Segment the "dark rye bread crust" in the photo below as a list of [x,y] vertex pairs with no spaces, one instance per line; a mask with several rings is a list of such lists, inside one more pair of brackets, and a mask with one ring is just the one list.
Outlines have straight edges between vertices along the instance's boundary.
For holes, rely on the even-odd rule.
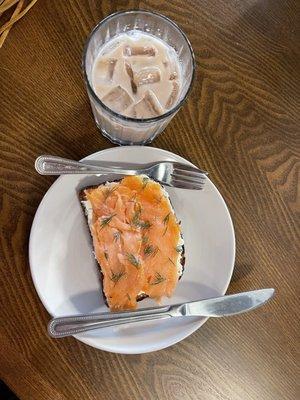
[[[82,202],[86,201],[87,200],[85,192],[85,190],[98,188],[101,184],[100,185],[96,185],[88,186],[82,189],[78,192],[78,195],[81,206],[83,210],[84,215],[86,219],[87,226],[90,234],[90,238],[92,246],[93,246],[93,241],[88,222],[87,217],[86,210]],[[103,279],[104,277],[102,271],[101,266],[96,257],[95,258],[95,259],[97,263],[99,268],[98,268],[101,285],[102,293],[103,293],[103,297],[107,306],[108,306],[108,304],[106,296],[103,289]],[[180,261],[182,266],[182,272],[178,279],[179,280],[180,280],[184,272],[185,260],[185,248],[183,244],[182,246],[181,259]],[[148,297],[148,295],[146,294],[141,294],[137,296],[136,301],[140,301]],[[119,182],[122,180],[117,180],[113,181],[109,181],[112,182]]]

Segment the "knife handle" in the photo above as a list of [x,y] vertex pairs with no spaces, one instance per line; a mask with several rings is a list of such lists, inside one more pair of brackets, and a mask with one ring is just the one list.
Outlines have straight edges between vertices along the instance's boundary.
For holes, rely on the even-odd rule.
[[168,307],[152,308],[131,312],[127,312],[95,314],[75,316],[61,317],[55,318],[50,321],[48,325],[48,332],[51,337],[55,338],[59,338],[68,336],[100,328],[115,326],[126,323],[130,323],[144,321],[163,319],[171,317],[171,306],[166,306]]

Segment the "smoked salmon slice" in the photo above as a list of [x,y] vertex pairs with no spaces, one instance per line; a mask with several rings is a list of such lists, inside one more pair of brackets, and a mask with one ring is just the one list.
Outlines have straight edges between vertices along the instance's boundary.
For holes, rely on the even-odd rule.
[[167,193],[160,184],[143,175],[137,176],[128,176],[117,182],[108,182],[99,186],[85,189],[81,192],[80,199],[86,214],[93,242],[94,252],[102,273],[103,281],[103,291],[108,305],[112,311],[135,309],[140,298],[149,297],[159,302],[163,296],[171,297],[179,279],[182,274],[184,261],[182,234]]

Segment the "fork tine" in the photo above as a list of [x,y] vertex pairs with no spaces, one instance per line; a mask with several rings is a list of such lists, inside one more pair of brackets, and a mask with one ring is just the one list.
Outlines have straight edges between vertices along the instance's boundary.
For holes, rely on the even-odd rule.
[[181,173],[174,173],[174,172],[170,174],[172,178],[177,179],[179,179],[190,183],[203,184],[205,183],[206,177],[200,176],[192,176],[184,175]]
[[181,163],[173,163],[174,170],[175,169],[176,169],[184,171],[200,173],[206,175],[209,173],[196,167]]
[[173,182],[173,184],[169,185],[175,188],[178,188],[190,190],[203,190],[204,186],[202,185],[196,185],[184,183],[178,182]]
[[172,178],[171,182],[169,183],[174,187],[175,187],[187,189],[202,190],[204,186],[204,184],[202,183],[192,183],[194,182],[183,180],[185,179]]
[[207,175],[202,172],[199,170],[193,169],[189,170],[183,169],[176,167],[173,169],[173,173],[181,175],[186,176],[203,177],[201,178],[205,179]]

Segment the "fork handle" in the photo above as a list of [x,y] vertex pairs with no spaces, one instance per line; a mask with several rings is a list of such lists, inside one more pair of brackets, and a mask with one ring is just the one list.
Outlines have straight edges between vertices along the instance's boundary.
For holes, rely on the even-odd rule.
[[107,174],[112,173],[124,175],[136,175],[137,173],[142,174],[148,172],[144,169],[127,169],[113,166],[107,167],[105,166],[85,164],[85,163],[50,155],[41,155],[36,159],[35,164],[35,168],[38,173],[42,175],[55,175],[78,174]]
[[121,324],[169,318],[173,315],[171,314],[172,306],[165,306],[167,307],[154,308],[130,312],[108,313],[86,315],[80,316],[59,317],[51,320],[48,325],[48,332],[51,337],[55,338],[59,338],[68,336],[83,332],[106,327],[116,326]]

